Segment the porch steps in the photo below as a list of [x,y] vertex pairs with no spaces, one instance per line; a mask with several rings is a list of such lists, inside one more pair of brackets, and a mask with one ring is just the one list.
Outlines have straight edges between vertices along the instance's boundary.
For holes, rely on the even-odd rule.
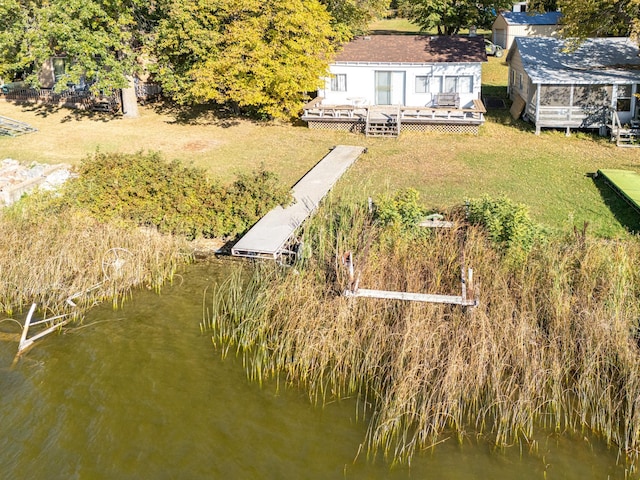
[[616,145],[619,147],[627,147],[636,148],[640,147],[640,130],[636,129],[620,129],[616,137]]
[[612,117],[612,122],[608,127],[611,133],[611,140],[616,142],[617,147],[627,147],[636,148],[640,147],[640,122],[636,119],[632,120],[629,125],[622,125],[618,113],[614,110]]
[[26,123],[11,119],[7,117],[0,116],[0,135],[6,135],[14,137],[20,135],[37,131],[37,129],[33,127]]
[[399,136],[401,124],[400,119],[400,107],[396,107],[395,111],[388,106],[379,108],[371,107],[367,110],[366,126],[365,131],[366,136],[389,137],[396,138]]

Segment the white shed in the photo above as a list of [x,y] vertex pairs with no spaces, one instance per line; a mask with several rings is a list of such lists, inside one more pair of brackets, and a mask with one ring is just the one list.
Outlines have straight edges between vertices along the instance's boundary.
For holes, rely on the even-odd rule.
[[556,37],[558,34],[561,12],[534,13],[505,11],[499,13],[492,27],[492,42],[506,49],[510,49],[513,42],[516,37]]

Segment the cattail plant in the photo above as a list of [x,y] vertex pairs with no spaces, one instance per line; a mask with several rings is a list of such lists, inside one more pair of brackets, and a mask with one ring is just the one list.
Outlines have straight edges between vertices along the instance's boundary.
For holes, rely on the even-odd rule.
[[[313,254],[291,269],[265,263],[245,270],[215,290],[204,323],[212,329],[214,343],[225,352],[234,347],[243,358],[251,378],[277,377],[307,389],[313,402],[357,395],[359,416],[368,422],[366,444],[371,455],[381,454],[394,461],[407,461],[419,450],[433,446],[446,438],[483,438],[500,447],[523,443],[534,449],[536,435],[547,432],[582,432],[596,435],[620,449],[634,466],[640,450],[640,269],[640,243],[635,237],[613,242],[582,235],[556,235],[533,245],[515,261],[493,242],[481,225],[426,231],[380,223],[366,205],[346,205],[330,201],[305,228],[304,238]],[[474,269],[480,301],[478,308],[340,296],[350,282],[339,261],[346,250],[353,252],[361,286],[373,289],[448,294],[458,294],[461,254]]]

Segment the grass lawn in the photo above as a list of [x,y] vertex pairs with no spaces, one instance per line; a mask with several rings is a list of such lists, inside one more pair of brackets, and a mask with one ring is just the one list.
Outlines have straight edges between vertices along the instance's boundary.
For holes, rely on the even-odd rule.
[[[564,132],[545,130],[537,137],[529,124],[511,119],[507,110],[491,110],[478,136],[404,132],[399,139],[368,138],[351,133],[310,130],[303,125],[257,123],[245,120],[221,120],[206,112],[186,119],[166,110],[143,107],[139,119],[112,119],[98,115],[87,115],[66,109],[55,111],[42,107],[22,106],[0,101],[0,115],[27,122],[38,128],[39,132],[18,137],[0,137],[0,158],[13,158],[25,162],[76,163],[95,150],[127,152],[146,150],[160,151],[167,159],[178,159],[204,168],[215,176],[229,181],[237,171],[248,171],[260,165],[279,174],[284,182],[292,184],[337,144],[363,145],[369,150],[347,174],[336,189],[361,197],[378,194],[388,188],[414,187],[420,191],[426,205],[441,208],[458,204],[471,197],[505,194],[513,200],[527,204],[536,220],[552,227],[569,227],[589,221],[591,233],[613,237],[623,235],[629,229],[640,232],[639,216],[598,180],[594,181],[590,176],[601,168],[629,169],[639,171],[640,150],[619,148],[606,139],[580,133],[565,137]],[[483,90],[492,95],[504,95],[507,73],[503,59],[491,58],[485,66]]]

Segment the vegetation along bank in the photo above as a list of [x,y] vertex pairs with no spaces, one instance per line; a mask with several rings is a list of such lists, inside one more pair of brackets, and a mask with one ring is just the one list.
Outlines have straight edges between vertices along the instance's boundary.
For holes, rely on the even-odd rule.
[[197,238],[233,238],[279,202],[289,202],[288,190],[279,186],[276,176],[263,170],[248,174],[240,174],[232,184],[223,184],[212,179],[199,169],[185,166],[177,161],[169,162],[154,153],[122,154],[105,154],[97,153],[82,160],[76,176],[55,193],[42,191],[28,196],[11,206],[0,211],[0,234],[4,247],[0,256],[0,311],[10,315],[21,311],[35,301],[42,311],[57,314],[77,308],[68,302],[69,297],[82,310],[108,298],[116,305],[135,287],[160,288],[163,282],[172,277],[177,267],[192,259],[193,250],[187,241]]
[[[405,191],[378,199],[373,214],[365,203],[342,202],[338,197],[323,207],[305,229],[304,242],[314,254],[299,261],[292,269],[266,264],[238,273],[215,290],[204,326],[212,330],[214,343],[224,354],[236,350],[243,358],[251,378],[280,377],[290,384],[304,386],[315,403],[357,395],[360,412],[368,423],[366,443],[370,454],[381,454],[394,461],[408,461],[418,451],[448,440],[484,439],[500,447],[517,444],[534,451],[539,437],[557,433],[592,433],[618,448],[635,468],[640,445],[640,366],[639,343],[640,243],[636,237],[615,241],[593,238],[581,230],[553,235],[531,222],[525,207],[505,199],[477,199],[449,214],[456,218],[456,228],[427,230],[416,226],[416,219],[426,213],[414,192]],[[459,291],[461,252],[474,270],[480,302],[478,308],[340,296],[351,282],[339,259],[349,250],[357,260],[360,287],[390,290],[447,294]]]

